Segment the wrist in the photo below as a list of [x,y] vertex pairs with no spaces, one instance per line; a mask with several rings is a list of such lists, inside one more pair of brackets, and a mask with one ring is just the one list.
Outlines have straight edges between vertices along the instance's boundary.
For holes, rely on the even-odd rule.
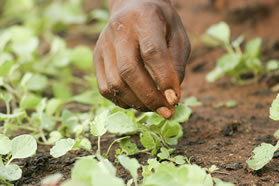
[[125,6],[125,4],[133,2],[135,3],[138,2],[155,2],[153,3],[163,2],[170,3],[171,0],[111,0],[107,1],[109,2],[109,8],[110,14],[112,14],[124,6]]
[[127,3],[127,1],[132,1],[130,0],[110,0],[108,1],[109,3],[109,8],[110,14],[113,14],[113,12],[117,11],[117,10],[123,6],[124,6],[125,3]]

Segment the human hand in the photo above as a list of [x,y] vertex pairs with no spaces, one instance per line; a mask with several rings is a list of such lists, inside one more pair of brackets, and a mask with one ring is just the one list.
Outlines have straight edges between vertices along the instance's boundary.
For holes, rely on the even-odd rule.
[[179,102],[180,94],[180,84],[184,78],[185,66],[190,53],[190,44],[182,23],[180,18],[168,0],[111,0],[110,5],[111,17],[107,25],[101,34],[97,43],[94,54],[94,61],[99,90],[102,95],[113,102],[117,105],[124,108],[134,108],[141,111],[155,111],[167,119],[171,118],[174,112],[174,105]]

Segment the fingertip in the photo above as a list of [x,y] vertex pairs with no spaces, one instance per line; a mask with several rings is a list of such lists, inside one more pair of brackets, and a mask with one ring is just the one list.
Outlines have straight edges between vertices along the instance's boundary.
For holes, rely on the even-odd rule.
[[174,105],[178,103],[179,101],[179,99],[177,95],[174,90],[170,89],[169,89],[165,91],[164,94],[166,98],[166,99],[170,105]]
[[166,107],[161,107],[157,109],[156,112],[160,115],[166,119],[171,119],[171,117],[172,117],[174,113],[172,112],[174,111]]

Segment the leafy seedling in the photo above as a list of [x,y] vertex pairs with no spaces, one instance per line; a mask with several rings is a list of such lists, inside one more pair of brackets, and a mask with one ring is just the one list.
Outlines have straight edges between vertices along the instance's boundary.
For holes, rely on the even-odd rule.
[[138,177],[138,170],[141,166],[136,159],[134,159],[121,155],[117,157],[119,158],[118,159],[120,163],[125,169],[129,171],[131,175],[136,186],[138,185],[137,181]]
[[60,157],[64,155],[73,148],[75,144],[75,140],[74,140],[70,138],[66,139],[63,139],[59,140],[55,143],[55,147],[54,145],[50,150],[50,154],[55,158],[56,158]]
[[[22,171],[18,165],[10,163],[15,159],[22,159],[30,157],[34,155],[37,149],[37,145],[36,141],[34,137],[30,135],[21,135],[16,137],[11,140],[7,137],[1,134],[0,137],[0,184],[2,180],[3,182],[8,181],[14,181],[20,179],[22,175]],[[2,155],[8,155],[7,157],[7,161],[5,164],[2,159]]]
[[[214,82],[222,77],[226,76],[230,77],[232,82],[239,84],[254,82],[258,80],[260,76],[264,74],[268,71],[272,71],[272,70],[277,68],[277,64],[273,61],[269,62],[266,70],[262,64],[261,55],[260,51],[262,42],[262,38],[256,38],[251,40],[246,43],[244,53],[240,47],[244,40],[244,36],[239,36],[235,41],[231,42],[231,33],[228,23],[222,22],[211,26],[207,31],[205,37],[208,44],[211,44],[207,41],[212,41],[214,47],[219,46],[223,47],[227,53],[219,59],[218,58],[217,63],[215,69],[208,74],[206,78],[208,82]],[[252,74],[254,78],[248,80],[243,78],[245,74]]]
[[[248,160],[246,162],[251,169],[256,170],[262,169],[263,167],[271,161],[273,157],[275,152],[279,149],[279,140],[275,146],[265,143],[263,143],[258,147],[255,148],[252,153],[253,154],[251,158]],[[271,119],[276,121],[279,120],[279,95],[277,95],[270,108],[270,117]],[[278,131],[276,131],[274,135],[275,139],[279,139]]]
[[262,143],[261,146],[255,148],[252,153],[254,153],[253,154],[252,158],[246,161],[246,162],[250,168],[254,170],[258,170],[262,168],[271,161],[276,150],[277,151],[279,148],[279,141],[276,146],[274,146],[270,144]]

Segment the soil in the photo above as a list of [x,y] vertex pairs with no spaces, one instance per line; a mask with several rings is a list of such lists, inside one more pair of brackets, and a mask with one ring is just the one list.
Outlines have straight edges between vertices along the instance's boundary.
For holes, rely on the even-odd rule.
[[[236,0],[232,1],[224,0],[217,1],[201,0],[190,1],[180,0],[172,0],[181,16],[192,42],[193,50],[187,69],[187,74],[182,85],[182,99],[191,96],[195,96],[203,103],[202,107],[193,107],[193,114],[188,122],[184,123],[184,135],[176,147],[175,153],[189,157],[192,157],[191,162],[207,168],[215,164],[220,170],[214,176],[239,185],[273,185],[279,182],[279,158],[278,153],[271,162],[260,171],[253,171],[247,168],[245,161],[250,157],[253,149],[263,142],[273,144],[277,143],[272,134],[279,128],[278,123],[269,119],[269,108],[276,95],[270,89],[270,80],[262,79],[259,83],[242,86],[237,86],[230,83],[229,79],[223,79],[211,84],[205,81],[206,74],[214,68],[216,59],[225,52],[220,49],[209,49],[204,47],[199,40],[200,35],[212,24],[225,19],[232,27],[233,38],[242,33],[248,38],[259,36],[264,38],[263,59],[279,58],[279,30],[278,26],[279,14],[279,0]],[[49,147],[41,145],[36,156],[19,163],[23,170],[23,177],[14,185],[39,185],[41,179],[48,175],[59,172],[63,174],[65,179],[70,178],[70,172],[76,157],[83,156],[89,153],[81,151],[70,153],[60,159],[53,159],[49,154]],[[217,103],[229,101],[236,100],[239,104],[234,108],[214,108]],[[102,146],[104,151],[115,137],[107,136],[102,139]],[[69,39],[70,46],[79,43],[85,43],[88,39],[82,38]],[[128,180],[127,173],[120,166],[116,164],[119,176]],[[149,155],[145,154],[135,156],[144,164]],[[96,139],[92,137],[93,149],[96,149]],[[114,160],[113,153],[111,153],[109,159]],[[95,43],[87,43],[93,48]],[[279,82],[277,77],[273,82]]]

